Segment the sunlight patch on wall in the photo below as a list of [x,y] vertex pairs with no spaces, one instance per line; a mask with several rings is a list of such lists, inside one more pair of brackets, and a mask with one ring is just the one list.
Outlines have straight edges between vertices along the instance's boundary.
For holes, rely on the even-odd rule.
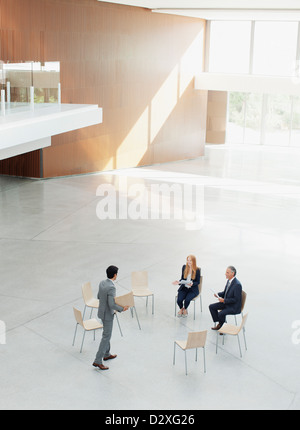
[[111,170],[115,169],[114,157],[110,157],[108,161],[106,162],[105,166],[100,169],[104,171]]
[[179,69],[177,64],[176,66],[171,72],[161,87],[153,98],[151,102],[151,114],[150,137],[150,143],[152,143],[162,127],[171,113],[175,107],[178,101],[178,73]]
[[188,87],[195,77],[202,71],[203,63],[203,54],[204,32],[202,29],[187,49],[176,66],[171,71],[146,108],[133,126],[128,134],[119,147],[116,152],[116,168],[137,166],[155,140]]
[[136,122],[120,146],[117,150],[116,155],[116,168],[127,166],[136,166],[142,158],[146,152],[148,148],[148,133],[149,115],[149,111],[148,107],[147,107]]
[[183,94],[188,86],[197,74],[202,70],[203,66],[203,53],[204,35],[204,31],[201,31],[190,46],[182,57],[180,62],[179,79],[179,99]]

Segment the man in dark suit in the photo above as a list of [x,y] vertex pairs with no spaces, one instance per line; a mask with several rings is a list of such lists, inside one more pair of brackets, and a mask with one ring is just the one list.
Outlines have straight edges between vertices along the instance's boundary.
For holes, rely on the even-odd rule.
[[215,330],[219,330],[225,322],[227,315],[233,315],[241,313],[242,293],[242,286],[240,282],[236,277],[236,269],[232,266],[228,266],[226,270],[225,274],[227,281],[224,291],[214,295],[218,298],[218,302],[211,304],[209,308],[213,321],[217,324],[211,329]]
[[96,357],[93,366],[100,368],[102,370],[108,370],[109,368],[103,364],[103,360],[105,361],[116,358],[118,356],[110,354],[110,342],[113,326],[113,322],[115,311],[122,312],[128,310],[127,306],[123,307],[118,305],[115,303],[116,289],[114,283],[117,277],[118,269],[116,266],[109,266],[106,271],[107,275],[107,279],[100,282],[98,296],[99,301],[98,316],[102,321],[103,325],[103,330],[102,337]]

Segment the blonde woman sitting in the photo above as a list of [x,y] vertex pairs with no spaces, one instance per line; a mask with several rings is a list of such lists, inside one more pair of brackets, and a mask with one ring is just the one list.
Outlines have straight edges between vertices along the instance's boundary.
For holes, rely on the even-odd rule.
[[172,285],[180,285],[178,290],[177,303],[179,307],[178,317],[186,317],[188,313],[187,309],[188,309],[191,300],[196,297],[199,293],[199,284],[200,280],[201,270],[196,263],[196,257],[193,255],[188,255],[186,264],[182,268],[182,273],[181,277],[179,281],[174,281]]

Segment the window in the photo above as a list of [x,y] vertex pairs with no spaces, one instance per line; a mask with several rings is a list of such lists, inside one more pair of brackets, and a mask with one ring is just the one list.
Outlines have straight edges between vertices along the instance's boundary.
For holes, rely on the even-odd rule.
[[[295,76],[297,73],[297,62],[298,22],[270,21],[211,21],[209,35],[209,62],[208,71],[218,73],[248,73],[260,75],[285,76]],[[251,42],[253,34],[253,44]]]
[[268,145],[289,146],[291,119],[291,97],[287,95],[268,95],[267,100],[266,106],[265,127],[265,132],[264,143]]
[[261,135],[262,102],[263,98],[262,94],[245,93],[237,92],[229,92],[228,115],[228,121],[226,131],[226,141],[232,143],[260,144]]
[[226,141],[230,143],[262,144],[276,146],[295,146],[300,147],[300,97],[296,97],[283,94],[261,94],[232,92],[229,94],[228,113],[228,119],[226,131]]
[[230,92],[228,99],[228,120],[226,130],[226,140],[232,143],[243,143],[244,139],[245,112],[247,94],[240,92]]
[[291,143],[290,141],[291,146],[293,146],[300,147],[300,97],[293,97],[292,102],[292,111],[291,132]]
[[256,22],[255,25],[254,44],[253,55],[253,74],[273,75],[282,76],[294,76],[296,71],[296,54],[297,48],[298,26],[298,22]]
[[209,67],[209,72],[242,73],[249,73],[250,50],[251,28],[251,21],[212,21],[210,27]]
[[247,97],[246,105],[245,120],[244,143],[251,144],[261,144],[261,134],[262,118],[263,98],[262,94],[249,93]]
[[[274,76],[290,78],[299,80],[300,48],[300,21],[211,21],[208,27],[209,38],[208,72],[217,73],[245,73],[255,75]],[[226,137],[226,142],[239,143],[290,146],[300,147],[300,98],[296,92],[297,96],[286,94],[273,94],[277,89],[270,90],[270,94],[261,94],[265,89],[257,87],[257,93],[229,92]]]

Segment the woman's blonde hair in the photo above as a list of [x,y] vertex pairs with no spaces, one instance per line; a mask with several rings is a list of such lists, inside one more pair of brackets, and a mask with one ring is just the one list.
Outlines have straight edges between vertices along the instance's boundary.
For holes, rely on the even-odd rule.
[[[190,258],[192,262],[192,267],[191,265],[192,271],[191,278],[194,279],[195,279],[196,275],[196,271],[198,267],[197,266],[196,261],[196,257],[193,255],[189,255],[188,254],[187,259]],[[187,278],[189,270],[189,267],[187,263],[185,269],[184,274],[184,278]]]

